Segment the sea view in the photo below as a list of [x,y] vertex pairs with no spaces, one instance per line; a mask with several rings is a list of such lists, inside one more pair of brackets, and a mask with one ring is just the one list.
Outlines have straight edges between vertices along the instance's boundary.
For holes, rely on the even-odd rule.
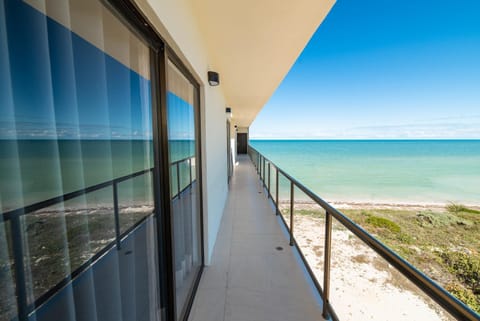
[[[480,206],[480,140],[252,140],[251,145],[277,165],[327,201],[337,203],[403,204],[412,205],[443,205],[454,202],[472,206]],[[0,157],[2,205],[5,210],[23,206],[79,189],[152,167],[153,161],[151,141],[91,140],[22,140],[18,141],[0,140]],[[172,162],[191,155],[194,147],[187,141],[171,141]],[[284,189],[281,193],[285,197],[288,190]],[[182,181],[187,173],[183,170]],[[19,157],[22,161],[17,163]]]
[[285,171],[294,177],[324,199],[331,202],[342,202],[412,204],[431,204],[440,205],[453,202],[468,205],[480,205],[480,140],[252,140],[251,145]]
[[[480,312],[479,248],[480,242],[480,140],[252,140],[251,145],[260,153],[339,210],[347,217],[475,311]],[[451,320],[442,310],[436,307],[401,275],[391,269],[387,263],[334,218],[333,223],[332,267],[332,289],[331,300],[337,305],[341,320],[371,319],[381,314],[380,320],[391,320],[392,306],[399,307],[392,320],[420,320]],[[318,279],[323,279],[323,251],[320,245],[324,243],[325,211],[300,191],[294,190],[293,219],[290,215],[290,182],[280,175],[279,184],[279,210],[287,226],[293,221],[295,239]]]
[[480,0],[454,1],[317,0],[279,1],[150,1],[76,0],[60,1],[0,0],[0,321],[298,321],[480,321]]

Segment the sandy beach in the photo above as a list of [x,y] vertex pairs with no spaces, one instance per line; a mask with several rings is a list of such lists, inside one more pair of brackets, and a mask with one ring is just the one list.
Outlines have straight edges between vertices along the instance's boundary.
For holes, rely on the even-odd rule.
[[[382,202],[347,201],[335,201],[325,200],[331,205],[338,210],[349,209],[365,210],[374,209],[406,210],[416,211],[429,210],[442,212],[451,203],[447,202],[430,203],[408,202],[403,203],[386,201]],[[303,200],[297,201],[296,199],[295,205],[296,209],[318,209],[321,207],[311,200]],[[480,210],[480,204],[461,204],[473,209]],[[280,205],[286,208],[289,204],[289,200],[280,200]]]
[[[331,284],[331,301],[341,320],[382,320],[387,321],[436,320],[455,320],[446,314],[434,303],[424,295],[407,279],[397,272],[381,257],[346,230],[337,227],[333,230],[332,241]],[[311,267],[319,280],[323,280],[323,251],[324,237],[322,232],[324,225],[323,220],[305,216],[298,216],[295,221],[296,239]]]
[[[387,321],[436,320],[455,320],[450,315],[443,311],[441,307],[428,297],[410,281],[398,272],[382,258],[355,236],[338,223],[333,224],[331,274],[331,302],[341,320],[378,320]],[[295,238],[310,266],[321,284],[323,283],[324,237],[324,220],[322,216],[302,215],[295,215]],[[338,202],[331,205],[340,210],[375,210],[382,209],[393,210],[424,211],[428,210],[438,212],[445,211],[445,204],[398,204],[386,203],[378,204],[355,202]],[[320,210],[317,204],[306,202],[295,205],[295,211]],[[288,202],[281,202],[281,209],[288,209]]]

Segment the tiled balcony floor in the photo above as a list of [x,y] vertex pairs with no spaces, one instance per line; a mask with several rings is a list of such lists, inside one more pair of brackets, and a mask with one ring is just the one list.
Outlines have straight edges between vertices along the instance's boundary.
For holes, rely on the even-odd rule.
[[[295,321],[322,320],[320,299],[293,249],[289,246],[288,237],[271,207],[260,184],[253,165],[245,155],[240,158],[231,182],[230,191],[213,255],[212,264],[205,268],[190,315],[189,321]],[[280,246],[284,250],[276,250]]]

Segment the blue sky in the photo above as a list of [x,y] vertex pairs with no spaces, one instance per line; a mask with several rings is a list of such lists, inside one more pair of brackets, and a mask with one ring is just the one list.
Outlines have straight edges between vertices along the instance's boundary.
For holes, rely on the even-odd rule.
[[0,139],[151,139],[152,135],[151,114],[150,81],[146,79],[72,32],[21,1],[17,0],[7,0],[5,7],[5,28],[7,32],[0,32],[0,111]]
[[[152,131],[150,81],[116,60],[73,32],[54,21],[21,0],[6,0],[5,10],[0,6],[0,18],[5,17],[4,28],[0,32],[0,82],[0,139],[152,139]],[[173,93],[168,94],[169,138],[174,140],[185,139],[192,139],[194,135],[193,107]]]
[[472,138],[480,138],[480,0],[447,1],[417,0],[394,1],[388,0],[338,0],[282,83],[261,112],[250,128],[251,138]]

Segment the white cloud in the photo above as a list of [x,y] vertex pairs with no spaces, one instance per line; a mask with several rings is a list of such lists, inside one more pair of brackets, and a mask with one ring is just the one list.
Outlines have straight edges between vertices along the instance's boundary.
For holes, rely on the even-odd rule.
[[43,122],[34,122],[18,121],[16,122],[0,121],[0,139],[152,139],[152,130],[140,131],[134,130],[128,127],[113,127],[98,125],[86,125],[78,126],[78,124],[59,123],[55,124]]
[[313,139],[480,139],[480,122],[462,123],[458,123],[416,124],[390,125],[377,125],[356,127],[332,130],[303,130],[295,132],[283,130],[279,131],[274,131],[258,130],[251,133],[251,137],[255,139],[277,139],[281,138],[298,139],[302,138]]

